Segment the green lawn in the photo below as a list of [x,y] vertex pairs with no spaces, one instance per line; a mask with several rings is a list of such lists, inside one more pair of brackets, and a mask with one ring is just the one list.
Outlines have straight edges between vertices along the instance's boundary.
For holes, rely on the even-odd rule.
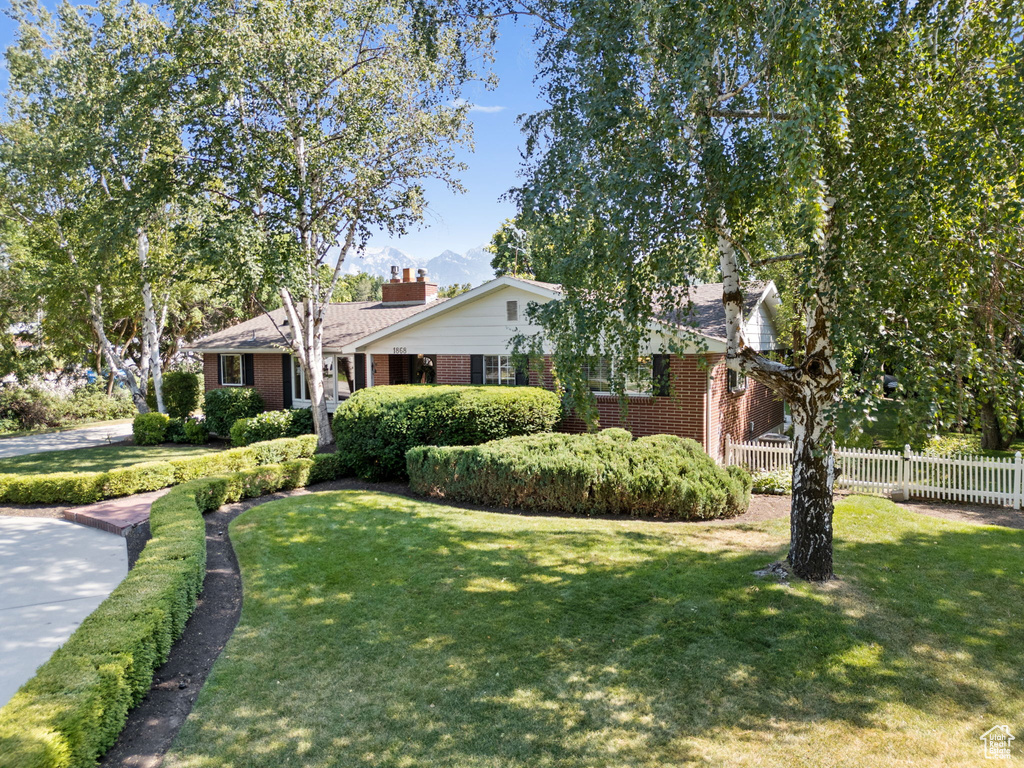
[[179,445],[141,446],[127,445],[116,445],[44,452],[0,459],[0,473],[28,474],[62,472],[78,472],[103,471],[145,462],[162,461],[208,453],[216,449],[209,446]]
[[318,767],[572,768],[684,766],[976,766],[984,763],[979,735],[1001,723],[1024,739],[1024,532],[951,523],[903,511],[885,500],[856,497],[840,502],[836,518],[838,580],[824,587],[763,582],[751,573],[785,552],[786,520],[754,525],[681,524],[514,516],[462,510],[382,494],[347,491],[304,496],[259,506],[234,522],[230,531],[243,570],[245,597],[242,619],[164,765],[168,768]]

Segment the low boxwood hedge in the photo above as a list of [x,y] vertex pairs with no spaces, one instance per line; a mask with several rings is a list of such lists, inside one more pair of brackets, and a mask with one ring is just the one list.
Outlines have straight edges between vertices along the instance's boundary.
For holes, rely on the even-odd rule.
[[285,437],[294,437],[315,432],[312,411],[307,409],[292,409],[264,412],[254,416],[237,420],[230,429],[231,445],[239,447],[262,441]]
[[268,464],[276,464],[313,455],[317,447],[316,436],[311,435],[257,443],[246,447],[161,462],[149,462],[102,472],[38,474],[34,475],[0,474],[0,501],[21,504],[37,503],[50,504],[62,503],[83,504],[155,490],[205,476],[250,469]]
[[474,445],[502,438],[551,431],[561,418],[561,400],[553,391],[530,387],[436,386],[403,385],[360,389],[335,411],[333,421],[338,453],[344,456],[351,474],[373,481],[406,479],[406,452],[415,446],[428,445],[448,446]]
[[728,517],[743,513],[750,503],[751,476],[741,467],[720,468],[695,441],[661,434],[633,440],[628,432],[618,429],[595,434],[549,434],[510,438],[470,447],[421,447],[410,450],[407,458],[411,489],[416,493],[481,504],[568,514],[645,516],[678,519],[706,519]]
[[155,670],[167,660],[172,643],[181,635],[204,583],[206,553],[203,514],[226,503],[335,478],[339,464],[334,454],[295,459],[186,482],[154,502],[150,518],[151,536],[134,568],[102,604],[84,620],[68,640],[0,710],[0,768],[82,768],[92,765],[114,742],[127,720],[127,714],[149,690]]

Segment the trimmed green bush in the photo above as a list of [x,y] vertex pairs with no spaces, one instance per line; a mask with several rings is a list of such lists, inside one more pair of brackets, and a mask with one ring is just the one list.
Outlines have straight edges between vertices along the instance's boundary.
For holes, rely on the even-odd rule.
[[510,438],[469,447],[420,447],[409,450],[407,461],[411,489],[416,493],[481,504],[568,514],[645,516],[678,519],[708,519],[728,517],[743,513],[750,503],[751,476],[740,467],[720,468],[695,441],[660,434],[631,441],[623,437],[624,430],[609,430],[605,433],[576,435],[548,434]]
[[133,436],[136,445],[156,445],[164,443],[170,420],[167,415],[155,412],[136,415],[133,424]]
[[474,445],[501,438],[551,431],[561,418],[561,404],[557,393],[538,388],[520,387],[442,386],[403,385],[360,389],[335,411],[333,422],[338,454],[344,456],[348,473],[373,481],[407,478],[405,453],[414,446],[431,445],[445,446]]
[[[166,414],[173,419],[185,419],[191,416],[199,406],[202,392],[202,384],[198,374],[185,371],[172,371],[163,373],[163,397]],[[155,411],[157,407],[153,378],[149,378],[146,399],[147,404],[151,410]]]
[[183,427],[185,442],[190,444],[199,445],[207,444],[210,438],[209,431],[204,421],[201,421],[193,418],[185,419]]
[[229,436],[232,425],[239,419],[256,416],[264,411],[264,402],[259,392],[250,387],[226,387],[211,390],[205,394],[204,407],[206,425],[210,433],[225,437]]
[[84,768],[92,765],[114,743],[131,710],[151,688],[154,672],[168,657],[173,642],[180,636],[202,590],[206,560],[205,529],[202,514],[230,502],[333,478],[337,463],[334,455],[322,455],[248,469],[228,475],[199,479],[184,483],[153,503],[150,519],[152,537],[126,578],[0,711],[0,765],[4,768]]
[[165,462],[150,462],[103,472],[81,473],[56,473],[45,475],[0,474],[0,502],[24,504],[37,503],[54,504],[59,503],[82,504],[155,490],[206,476],[252,469],[264,465],[281,463],[312,456],[317,448],[316,436],[308,435],[253,444],[247,447],[176,459]]
[[245,446],[253,443],[285,437],[294,437],[315,432],[311,409],[291,409],[289,410],[267,411],[254,416],[237,420],[232,426],[230,432],[232,446]]
[[165,441],[178,444],[187,443],[201,445],[209,442],[209,433],[204,423],[192,417],[187,418],[170,418],[165,435]]

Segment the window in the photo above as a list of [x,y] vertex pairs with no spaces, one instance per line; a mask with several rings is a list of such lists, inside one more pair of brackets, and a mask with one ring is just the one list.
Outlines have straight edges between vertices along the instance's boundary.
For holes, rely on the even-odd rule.
[[514,386],[516,382],[515,371],[512,361],[511,356],[503,355],[485,355],[483,360],[484,364],[484,374],[483,383],[486,385],[509,385]]
[[[341,366],[339,370],[339,363],[334,355],[325,355],[323,362],[323,374],[325,399],[330,403],[335,402],[337,398],[339,373],[342,382],[347,382],[345,359],[341,359]],[[297,359],[292,357],[292,384],[293,400],[306,401],[311,401],[310,391],[306,377],[301,365]],[[341,388],[343,393],[346,385],[342,384]]]
[[735,370],[729,369],[728,372],[728,388],[731,393],[737,393],[745,391],[747,388],[747,379],[746,375]]
[[519,319],[519,305],[517,299],[512,301],[507,301],[506,304],[507,322],[517,322]]
[[[624,377],[624,393],[628,395],[652,395],[653,387],[652,376],[653,370],[652,358],[648,356],[643,356],[637,359],[637,366],[625,372]],[[585,366],[584,371],[588,389],[592,392],[599,394],[609,394],[613,393],[612,382],[616,371],[610,359],[605,357],[599,357],[593,364]]]
[[223,354],[220,356],[221,374],[221,384],[224,386],[243,386],[243,366],[241,354]]

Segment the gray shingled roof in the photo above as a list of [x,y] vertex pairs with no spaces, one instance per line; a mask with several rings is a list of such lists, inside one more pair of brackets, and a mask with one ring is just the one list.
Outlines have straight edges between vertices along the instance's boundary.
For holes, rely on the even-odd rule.
[[[726,322],[724,306],[722,302],[723,283],[715,283],[689,287],[688,297],[679,296],[677,307],[666,310],[663,320],[680,328],[697,330],[701,335],[721,340],[726,340]],[[752,282],[743,287],[744,295],[743,318],[748,319],[768,285],[768,282]],[[687,297],[690,303],[686,305]]]
[[[379,302],[351,302],[331,304],[326,307],[323,337],[324,350],[337,350],[358,339],[446,301],[446,299],[438,299],[426,304],[407,306],[386,306]],[[284,346],[285,342],[275,323],[285,331],[285,310],[281,308],[239,324],[201,338],[187,347],[194,350],[249,349],[261,349]]]
[[[385,306],[379,302],[350,302],[327,305],[323,339],[324,350],[338,350],[361,338],[442,303],[446,299],[438,299],[427,304],[398,307]],[[680,295],[673,308],[666,309],[663,320],[683,329],[692,329],[707,337],[724,340],[726,335],[721,283],[690,286],[687,297]],[[285,342],[275,324],[281,325],[285,318],[284,309],[278,309],[261,316],[199,339],[187,348],[195,350],[229,350],[264,349],[284,346]],[[768,283],[761,282],[745,285],[744,318],[755,308]],[[557,292],[561,290],[561,285],[530,280],[522,281]]]

